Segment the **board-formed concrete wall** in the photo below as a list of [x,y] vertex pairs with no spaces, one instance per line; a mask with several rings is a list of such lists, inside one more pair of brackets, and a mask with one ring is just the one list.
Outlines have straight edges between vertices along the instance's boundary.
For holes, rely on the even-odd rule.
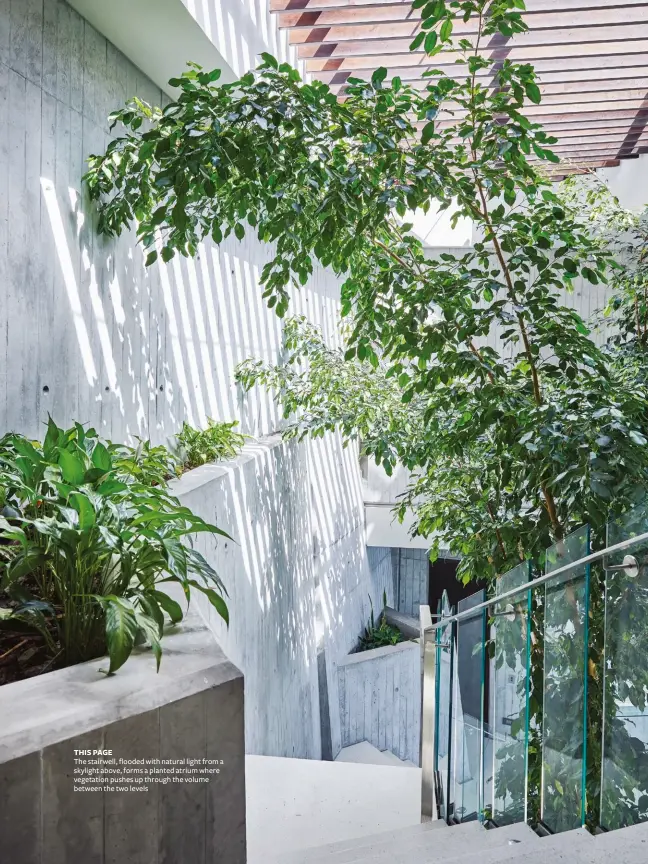
[[385,590],[389,603],[393,603],[394,592],[390,550],[372,550],[371,562],[367,559],[359,482],[353,468],[357,458],[352,448],[343,448],[339,437],[310,446],[282,442],[280,436],[271,436],[247,445],[239,457],[229,462],[204,466],[187,473],[172,485],[182,503],[230,533],[235,543],[198,534],[195,543],[226,581],[231,623],[228,629],[212,607],[196,598],[201,612],[229,657],[244,671],[246,692],[246,750],[253,754],[333,759],[341,747],[336,667],[354,647],[370,615],[369,596],[377,607]]
[[429,570],[429,556],[426,549],[400,549],[395,551],[395,565],[397,569],[396,578],[398,589],[398,610],[418,620],[420,604],[428,604]]
[[392,646],[388,646],[350,655],[338,664],[340,721],[343,748],[366,740],[380,750],[388,750],[404,760],[409,760],[418,766],[420,759],[421,662],[419,643],[415,640]]
[[[38,436],[49,412],[60,424],[75,419],[91,424],[116,442],[142,435],[161,442],[178,430],[185,419],[197,426],[207,418],[240,420],[242,429],[256,436],[276,431],[279,414],[269,398],[258,390],[247,397],[233,381],[234,365],[249,356],[279,359],[282,342],[280,319],[262,301],[258,278],[271,250],[251,237],[219,247],[203,244],[195,260],[175,259],[166,266],[143,267],[144,256],[131,233],[115,240],[99,237],[93,229],[97,219],[82,184],[88,154],[103,151],[109,141],[107,115],[134,94],[157,105],[169,101],[137,68],[63,0],[28,0],[0,3],[0,355],[0,427]],[[334,339],[339,283],[331,274],[319,269],[305,288],[294,295],[291,313],[305,313]]]
[[[76,420],[94,425],[106,438],[124,442],[139,436],[163,443],[186,420],[200,426],[209,418],[239,421],[241,430],[252,435],[242,461],[225,468],[222,481],[188,494],[187,503],[231,532],[236,542],[213,552],[229,594],[232,618],[229,634],[218,631],[225,649],[245,673],[249,696],[246,723],[249,753],[320,758],[320,727],[329,712],[319,697],[318,656],[333,699],[337,691],[335,664],[353,646],[369,614],[368,595],[381,596],[383,583],[374,585],[366,555],[363,507],[356,450],[336,438],[286,445],[272,436],[282,425],[279,411],[261,387],[246,395],[233,381],[235,364],[253,355],[273,362],[282,356],[282,323],[262,301],[258,278],[271,250],[250,238],[216,247],[204,243],[194,261],[180,260],[146,269],[132,233],[113,240],[97,236],[95,214],[81,183],[88,154],[104,150],[109,140],[106,116],[133,94],[157,104],[166,98],[136,67],[63,0],[0,1],[0,435],[9,430],[40,437],[49,412],[61,426]],[[293,295],[291,309],[321,326],[330,343],[336,342],[339,281],[319,268],[307,286]],[[339,729],[327,733],[339,748]]]

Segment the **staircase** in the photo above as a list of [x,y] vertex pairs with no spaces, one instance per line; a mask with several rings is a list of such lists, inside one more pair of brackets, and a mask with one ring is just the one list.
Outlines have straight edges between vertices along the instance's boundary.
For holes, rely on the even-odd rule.
[[648,823],[594,837],[583,829],[541,838],[527,826],[522,824],[487,830],[476,822],[450,827],[443,822],[431,822],[404,829],[303,850],[281,858],[268,858],[268,864],[324,864],[446,864],[451,861],[460,864],[571,864],[645,864],[648,859]]
[[247,756],[246,760],[248,851],[248,864],[464,864],[646,864],[648,860],[648,822],[594,837],[583,829],[541,838],[524,823],[487,830],[476,821],[449,827],[442,821],[420,823],[420,770],[383,765],[321,762],[270,757]]

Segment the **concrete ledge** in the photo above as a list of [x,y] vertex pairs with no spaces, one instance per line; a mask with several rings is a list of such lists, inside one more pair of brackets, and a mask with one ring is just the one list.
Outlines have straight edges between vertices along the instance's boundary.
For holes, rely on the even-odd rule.
[[383,646],[378,648],[358,652],[349,655],[341,659],[338,663],[338,668],[364,662],[370,662],[382,657],[385,657],[405,651],[411,651],[413,647],[413,642],[409,641],[405,641],[394,645]]
[[[186,624],[163,639],[163,656],[159,675],[151,652],[138,652],[110,679],[98,671],[108,664],[102,659],[0,687],[0,860],[19,864],[68,864],[72,862],[96,864],[128,860],[129,864],[170,864],[174,862],[222,862],[245,864],[245,815],[243,677],[237,668],[230,663],[197,615],[189,614]],[[114,757],[129,759],[171,759],[202,758],[224,760],[219,774],[210,777],[209,783],[151,783],[147,792],[118,791],[74,792],[74,749],[111,749]]]
[[235,458],[220,462],[211,462],[190,470],[181,475],[178,479],[173,479],[169,484],[171,493],[180,498],[198,490],[202,487],[210,485],[214,481],[232,474],[242,468],[249,463],[257,461],[261,454],[267,454],[285,444],[280,434],[275,434],[257,439],[246,443],[239,454]]

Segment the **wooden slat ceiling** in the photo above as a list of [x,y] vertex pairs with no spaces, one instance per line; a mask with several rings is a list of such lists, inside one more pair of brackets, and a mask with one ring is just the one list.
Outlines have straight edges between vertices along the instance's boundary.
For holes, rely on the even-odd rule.
[[[541,104],[524,110],[560,140],[552,148],[562,160],[553,170],[563,174],[614,165],[648,151],[648,0],[526,0],[525,20],[530,31],[507,38],[499,34],[491,36],[484,52],[490,59],[532,63],[536,69],[543,96]],[[455,76],[466,73],[455,52],[444,51],[430,59],[422,50],[410,53],[409,46],[420,25],[420,10],[411,9],[411,0],[270,0],[271,11],[277,13],[278,27],[289,30],[289,38],[312,77],[327,82],[342,99],[348,77],[368,78],[378,66],[387,66],[390,78],[396,76],[422,90],[431,82],[422,75],[428,69],[441,69]],[[455,21],[454,36],[475,34],[474,22]],[[485,72],[484,83],[493,87],[492,73]]]

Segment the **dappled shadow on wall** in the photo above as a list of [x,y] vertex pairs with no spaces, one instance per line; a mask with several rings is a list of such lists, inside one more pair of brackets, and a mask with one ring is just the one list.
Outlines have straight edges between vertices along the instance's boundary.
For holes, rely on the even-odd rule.
[[315,577],[317,588],[317,614],[318,640],[326,635],[340,642],[332,646],[332,656],[341,657],[354,647],[369,618],[372,602],[376,615],[381,610],[383,591],[387,594],[389,604],[394,605],[391,554],[384,570],[373,572],[369,565],[367,554],[364,509],[357,445],[353,443],[344,448],[340,435],[336,433],[308,443],[308,458],[313,535]]
[[314,588],[306,450],[295,441],[278,447],[266,443],[248,444],[242,456],[234,462],[201,467],[205,479],[213,476],[213,482],[182,495],[183,504],[227,530],[236,542],[222,541],[202,533],[196,537],[197,548],[210,560],[226,582],[232,625],[228,628],[203,598],[198,598],[201,610],[229,658],[244,671],[246,692],[246,744],[248,752],[318,758],[317,729],[318,718]]
[[269,0],[231,0],[227,3],[220,0],[182,0],[187,9],[207,34],[222,56],[237,76],[243,75],[257,64],[261,52],[270,52],[282,62],[286,61],[296,65],[296,49],[289,45],[288,30],[278,30],[276,16],[271,14],[269,8]]
[[[115,240],[97,237],[80,194],[70,187],[64,197],[49,179],[42,177],[41,189],[51,231],[50,268],[59,267],[54,278],[52,336],[49,346],[39,345],[41,361],[49,379],[34,418],[25,416],[22,430],[38,434],[38,425],[50,411],[61,425],[75,419],[96,425],[106,437],[124,441],[140,435],[160,442],[178,430],[183,420],[204,427],[208,416],[218,420],[239,419],[242,430],[256,436],[269,433],[279,426],[278,409],[261,387],[246,395],[233,381],[236,364],[251,356],[274,362],[281,358],[281,322],[262,300],[259,279],[269,253],[252,238],[218,247],[202,243],[196,259],[174,258],[170,263],[144,268],[142,252],[132,233]],[[329,331],[333,331],[338,299],[338,286],[329,274],[318,273],[309,286],[296,294],[291,311],[303,313]]]

